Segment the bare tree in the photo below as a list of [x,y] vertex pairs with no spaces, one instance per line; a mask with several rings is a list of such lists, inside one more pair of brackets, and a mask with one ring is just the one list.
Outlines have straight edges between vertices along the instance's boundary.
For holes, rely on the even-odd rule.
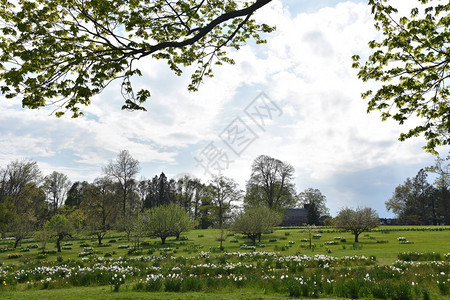
[[59,207],[64,203],[66,195],[71,185],[71,183],[68,178],[65,174],[54,171],[49,175],[44,178],[44,188],[46,192],[47,197],[47,201],[49,202],[50,211],[55,213],[58,207]]
[[99,246],[101,244],[103,239],[107,232],[112,226],[113,221],[120,208],[119,203],[116,202],[114,198],[115,194],[115,185],[108,177],[102,177],[95,179],[94,183],[87,186],[84,192],[84,199],[82,202],[80,207],[84,212],[87,217],[86,222],[86,229],[89,230],[90,234],[97,236]]
[[212,206],[211,208],[212,212],[212,218],[216,228],[221,229],[220,246],[221,251],[223,248],[222,242],[223,242],[224,229],[226,228],[228,221],[231,217],[232,202],[238,201],[241,197],[242,191],[238,189],[237,183],[232,179],[222,176],[215,176],[211,181],[207,188],[207,196],[210,197]]
[[126,213],[127,200],[130,196],[132,194],[135,181],[134,179],[140,168],[139,165],[139,161],[133,158],[130,154],[128,150],[122,150],[118,155],[115,160],[111,160],[103,170],[106,175],[112,178],[117,181],[120,187],[122,194],[122,201],[123,215],[127,214]]
[[281,209],[289,206],[295,204],[295,187],[293,181],[294,168],[290,164],[265,155],[259,155],[252,164],[252,171],[251,176],[247,184],[247,191],[245,201],[247,205],[256,205],[265,204],[271,209]]
[[0,169],[0,202],[2,201],[3,197],[7,196],[11,197],[16,198],[28,182],[34,182],[39,183],[42,178],[41,172],[36,162],[35,161],[19,160],[15,160],[8,164],[5,169]]

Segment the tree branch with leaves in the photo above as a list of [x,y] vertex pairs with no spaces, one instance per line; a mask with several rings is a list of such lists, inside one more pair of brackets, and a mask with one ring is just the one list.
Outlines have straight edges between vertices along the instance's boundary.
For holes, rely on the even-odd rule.
[[254,38],[258,44],[266,42],[259,33],[269,33],[275,29],[265,24],[257,24],[253,17],[253,13],[267,4],[272,0],[256,0],[252,1],[230,0],[221,1],[187,0],[172,1],[168,0],[113,0],[107,1],[85,0],[50,0],[16,1],[0,0],[0,7],[0,91],[8,98],[22,97],[22,106],[34,109],[56,104],[56,116],[61,116],[69,110],[74,118],[83,114],[79,106],[90,105],[93,96],[99,94],[113,81],[121,80],[121,92],[126,102],[121,109],[134,110],[145,110],[143,104],[150,96],[149,89],[134,90],[131,82],[132,76],[142,76],[142,71],[135,63],[146,56],[164,60],[177,75],[181,75],[183,66],[196,65],[188,89],[194,92],[205,77],[212,77],[212,64],[235,63],[227,54],[228,49],[238,50],[248,39]]
[[392,119],[402,124],[413,117],[417,117],[421,122],[400,135],[399,140],[403,141],[409,138],[423,134],[428,143],[423,148],[435,155],[437,146],[450,144],[450,116],[449,87],[450,53],[448,48],[450,37],[449,27],[450,23],[449,11],[450,5],[447,1],[438,1],[420,0],[407,16],[399,16],[397,8],[393,7],[387,0],[368,0],[375,22],[375,28],[383,33],[383,39],[379,41],[374,40],[369,42],[372,53],[362,64],[359,55],[353,55],[353,67],[359,70],[358,77],[365,82],[371,80],[380,82],[381,86],[375,91],[369,90],[363,93],[362,97],[368,100],[368,112],[376,110],[381,111],[382,120]]

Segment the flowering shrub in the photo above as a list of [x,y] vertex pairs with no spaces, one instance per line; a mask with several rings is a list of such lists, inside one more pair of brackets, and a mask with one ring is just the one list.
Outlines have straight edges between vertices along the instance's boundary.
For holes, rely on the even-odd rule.
[[244,244],[243,243],[240,247],[241,249],[254,250],[256,249],[256,246],[252,246]]
[[326,241],[325,244],[328,245],[338,245],[338,242],[334,241]]
[[121,285],[125,283],[125,281],[126,275],[124,274],[118,275],[117,273],[112,276],[110,283],[113,287],[113,291],[116,292],[118,292],[120,288]]

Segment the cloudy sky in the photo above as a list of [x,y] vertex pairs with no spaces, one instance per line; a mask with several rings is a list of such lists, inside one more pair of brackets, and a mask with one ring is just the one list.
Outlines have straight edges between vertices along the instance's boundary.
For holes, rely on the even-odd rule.
[[[360,98],[360,93],[371,86],[356,79],[356,70],[351,69],[351,55],[358,54],[362,57],[369,55],[367,42],[378,37],[366,1],[338,1],[276,0],[256,13],[255,18],[262,22],[277,26],[277,31],[267,36],[267,45],[255,45],[251,42],[239,51],[231,54],[237,64],[216,67],[214,78],[207,79],[198,92],[187,92],[191,68],[186,69],[182,77],[175,76],[164,63],[148,60],[140,62],[145,76],[135,80],[136,85],[148,87],[153,95],[146,105],[147,112],[120,111],[123,102],[118,85],[112,85],[102,94],[94,98],[91,106],[85,109],[86,117],[75,119],[54,117],[49,110],[22,110],[19,99],[8,100],[0,99],[0,166],[4,166],[12,160],[25,158],[37,161],[45,175],[55,170],[67,174],[71,180],[91,180],[102,175],[102,167],[124,149],[129,150],[132,156],[140,161],[141,169],[140,176],[150,178],[162,172],[172,178],[187,172],[208,181],[207,169],[215,174],[220,166],[224,175],[234,178],[243,188],[250,175],[251,162],[259,155],[265,154],[289,163],[295,167],[295,183],[298,192],[310,187],[320,189],[327,198],[327,204],[333,215],[344,206],[369,206],[375,208],[382,217],[393,217],[385,210],[384,202],[390,198],[395,187],[409,177],[414,177],[420,168],[433,164],[434,157],[423,150],[424,140],[419,138],[405,142],[398,142],[399,133],[407,129],[391,121],[381,122],[378,113],[366,114],[366,102]],[[448,147],[440,152],[448,153]]]

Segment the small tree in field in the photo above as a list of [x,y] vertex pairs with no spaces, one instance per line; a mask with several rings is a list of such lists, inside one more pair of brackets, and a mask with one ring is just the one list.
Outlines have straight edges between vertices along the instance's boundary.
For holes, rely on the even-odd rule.
[[374,209],[370,208],[363,208],[359,207],[354,210],[350,208],[345,208],[341,209],[338,215],[334,220],[335,227],[350,231],[354,234],[355,238],[355,242],[358,242],[358,238],[361,233],[376,227],[380,224],[378,215]]
[[189,218],[188,214],[180,206],[173,204],[168,205],[155,207],[151,209],[146,212],[146,219],[148,231],[151,236],[159,237],[161,239],[161,243],[165,245],[166,238],[170,236],[175,236],[178,238],[181,233],[182,232],[190,230],[192,227],[192,223]]
[[[173,218],[172,229],[173,235],[175,236],[177,240],[179,240],[180,234],[187,231],[191,230],[193,227],[193,223],[189,215],[182,207],[175,205],[173,205],[172,213],[173,213],[172,220]],[[169,205],[169,207],[172,206],[172,205]]]
[[240,213],[236,218],[232,226],[232,230],[243,234],[248,236],[252,240],[253,244],[255,244],[257,237],[260,242],[262,233],[267,233],[271,231],[273,227],[280,224],[282,220],[281,214],[271,209],[266,206],[259,206],[247,207],[244,212]]
[[46,222],[45,226],[45,230],[49,232],[52,237],[56,237],[56,241],[57,251],[61,253],[61,242],[64,238],[68,237],[72,237],[71,236],[73,229],[72,225],[68,220],[67,218],[62,215],[54,215],[50,220]]

